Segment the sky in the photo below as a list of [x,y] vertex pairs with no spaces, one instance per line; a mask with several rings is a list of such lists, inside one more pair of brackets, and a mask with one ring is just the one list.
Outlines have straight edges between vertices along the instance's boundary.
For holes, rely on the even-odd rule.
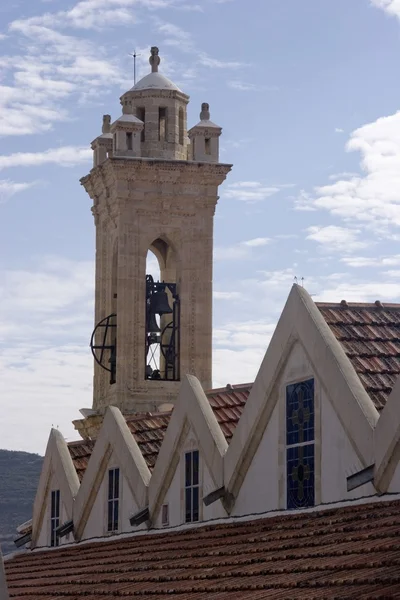
[[133,62],[130,54],[137,50],[138,79],[148,73],[149,46],[159,46],[162,71],[189,95],[188,125],[197,123],[202,101],[210,103],[211,119],[223,127],[220,160],[234,166],[222,188],[215,218],[214,263],[214,386],[253,381],[293,282],[302,282],[315,301],[364,301],[400,302],[400,82],[398,74],[400,47],[400,0],[124,0],[10,0],[1,4],[0,13],[0,448],[44,453],[51,426],[58,427],[68,440],[79,439],[70,421],[81,417],[79,410],[92,405],[92,360],[89,344],[93,324],[94,278],[94,227],[89,198],[78,182],[91,168],[90,142],[100,133],[103,113],[120,116],[119,96],[133,85]]

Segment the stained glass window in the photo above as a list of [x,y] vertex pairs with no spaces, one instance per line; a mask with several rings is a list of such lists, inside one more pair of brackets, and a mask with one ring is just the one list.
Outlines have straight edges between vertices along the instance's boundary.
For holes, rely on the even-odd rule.
[[199,450],[189,452],[185,453],[185,522],[194,522],[199,520]]
[[109,478],[108,479],[108,520],[107,529],[109,532],[118,530],[119,524],[119,468],[113,468],[108,471]]
[[313,506],[315,502],[314,457],[315,424],[314,405],[314,379],[288,385],[286,389],[286,447],[287,491],[287,508],[289,509]]

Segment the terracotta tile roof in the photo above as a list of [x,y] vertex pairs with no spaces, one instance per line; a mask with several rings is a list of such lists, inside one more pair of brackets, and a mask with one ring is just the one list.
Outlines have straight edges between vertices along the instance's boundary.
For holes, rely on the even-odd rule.
[[169,423],[172,412],[164,413],[148,413],[137,415],[132,415],[126,416],[126,422],[137,443],[150,470],[153,469],[167,428]]
[[95,441],[89,440],[78,440],[80,441],[69,442],[68,445],[69,451],[76,470],[80,481],[82,480],[85,471],[93,449]]
[[236,426],[242,413],[247,400],[249,396],[252,384],[248,384],[230,385],[224,388],[210,390],[207,394],[210,404],[216,417],[227,440],[230,441]]
[[364,386],[379,411],[383,408],[389,395],[400,372],[400,304],[388,304],[346,303],[342,300],[342,303],[317,303],[317,306],[336,337],[341,343],[347,355],[350,359]]
[[[128,427],[135,438],[150,470],[154,467],[172,412],[163,413],[145,413],[133,414],[125,416]],[[229,442],[237,424],[251,389],[252,384],[241,384],[224,388],[212,389],[206,393],[211,406],[225,436]],[[80,480],[82,479],[94,446],[95,441],[85,440],[68,443],[69,450]]]
[[5,563],[11,600],[46,600],[56,598],[63,600],[129,598],[138,597],[167,598],[174,600],[212,598],[218,600],[255,600],[262,599],[319,600],[359,598],[381,600],[400,597],[400,500],[387,502],[380,501],[316,512],[290,513],[286,515],[241,522],[208,525],[173,532],[127,537],[115,540],[61,547],[55,550],[20,554]]

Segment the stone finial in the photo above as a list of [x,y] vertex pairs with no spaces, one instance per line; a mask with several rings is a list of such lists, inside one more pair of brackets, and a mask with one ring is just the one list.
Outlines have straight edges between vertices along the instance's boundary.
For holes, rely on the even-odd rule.
[[202,103],[201,107],[200,120],[205,120],[209,121],[210,119],[209,103]]
[[151,66],[151,72],[158,72],[158,67],[160,63],[159,51],[158,47],[153,46],[152,48],[151,46],[151,55],[149,59],[149,62]]
[[108,133],[110,133],[111,116],[107,114],[108,115],[103,115],[103,119],[102,132],[103,134]]

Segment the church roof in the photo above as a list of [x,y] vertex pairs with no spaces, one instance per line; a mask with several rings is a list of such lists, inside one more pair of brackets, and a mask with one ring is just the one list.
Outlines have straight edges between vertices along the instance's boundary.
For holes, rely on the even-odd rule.
[[370,598],[379,599],[400,597],[400,547],[398,540],[400,529],[400,500],[382,500],[321,510],[292,511],[277,516],[267,515],[262,518],[222,522],[186,528],[179,531],[160,531],[153,534],[122,536],[116,539],[62,546],[56,549],[18,554],[6,562],[6,572],[11,600],[44,600],[50,598],[67,599],[133,597],[160,598],[167,597],[171,600],[215,598],[222,600],[253,600],[268,598],[274,599],[309,600],[341,598]]
[[138,81],[131,89],[131,91],[137,91],[149,89],[156,89],[173,90],[181,92],[180,88],[164,75],[158,72],[152,72],[147,75]]
[[[126,422],[140,449],[149,469],[153,469],[171,417],[172,411],[162,413],[140,413],[125,415]],[[238,385],[229,385],[224,388],[213,389],[206,393],[219,424],[227,440],[230,440],[241,415],[250,392],[252,384],[242,384]],[[69,451],[80,480],[82,479],[96,441],[83,440],[68,443]]]
[[383,408],[400,373],[400,304],[364,303],[348,303],[343,301],[339,303],[316,303],[322,315],[349,358],[363,385],[378,410]]

